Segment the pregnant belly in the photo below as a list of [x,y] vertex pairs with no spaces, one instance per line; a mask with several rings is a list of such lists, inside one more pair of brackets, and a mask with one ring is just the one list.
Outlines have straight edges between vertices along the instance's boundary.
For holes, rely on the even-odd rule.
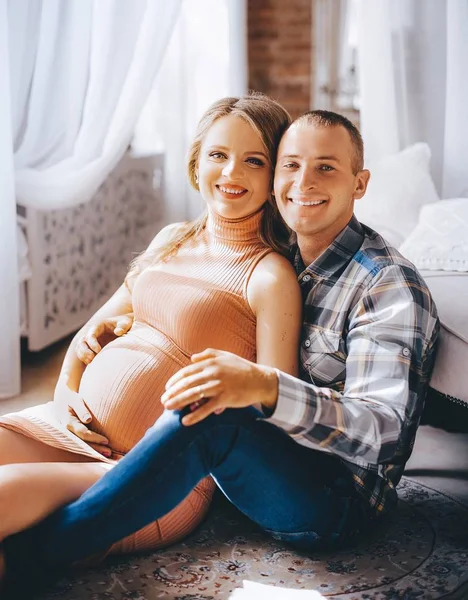
[[120,454],[125,454],[142,438],[148,428],[152,426],[164,410],[160,401],[166,381],[176,372],[190,361],[169,339],[150,327],[140,324],[135,324],[128,334],[109,343],[86,368],[81,381],[80,394],[89,408],[93,418],[90,427],[95,431],[107,437],[113,451]]

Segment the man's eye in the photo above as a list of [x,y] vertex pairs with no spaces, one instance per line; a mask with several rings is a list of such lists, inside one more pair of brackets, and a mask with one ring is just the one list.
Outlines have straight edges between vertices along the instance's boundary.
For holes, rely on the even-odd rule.
[[260,159],[253,157],[251,157],[247,159],[247,162],[257,166],[264,166],[265,163]]
[[332,166],[324,164],[323,164],[319,166],[319,170],[327,172],[333,171],[335,169]]

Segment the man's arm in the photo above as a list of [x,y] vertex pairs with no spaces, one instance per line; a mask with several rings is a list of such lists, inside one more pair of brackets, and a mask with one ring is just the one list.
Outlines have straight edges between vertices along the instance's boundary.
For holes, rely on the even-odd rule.
[[350,314],[348,335],[345,341],[347,346],[346,379],[343,392],[311,384],[278,372],[278,396],[274,412],[268,420],[283,429],[301,443],[326,449],[356,464],[380,464],[392,459],[403,436],[410,435],[419,421],[424,393],[432,365],[438,326],[435,307],[428,291],[418,278],[408,270],[395,265],[385,268],[373,278],[372,285],[362,296]]

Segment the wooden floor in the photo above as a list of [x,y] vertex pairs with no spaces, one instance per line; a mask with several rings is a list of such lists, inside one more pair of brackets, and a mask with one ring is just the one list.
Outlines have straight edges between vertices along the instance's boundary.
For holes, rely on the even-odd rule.
[[5,414],[9,412],[21,410],[25,408],[52,400],[55,386],[63,359],[64,355],[71,340],[71,336],[39,352],[30,352],[25,349],[22,352],[22,387],[20,395],[6,400],[0,400],[0,415]]

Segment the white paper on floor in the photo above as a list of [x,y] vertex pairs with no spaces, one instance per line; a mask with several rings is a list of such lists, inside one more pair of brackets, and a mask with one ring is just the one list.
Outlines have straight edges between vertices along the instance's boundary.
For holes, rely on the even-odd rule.
[[243,588],[239,588],[235,589],[228,600],[328,600],[317,591],[309,590],[302,590],[284,588],[243,580]]

